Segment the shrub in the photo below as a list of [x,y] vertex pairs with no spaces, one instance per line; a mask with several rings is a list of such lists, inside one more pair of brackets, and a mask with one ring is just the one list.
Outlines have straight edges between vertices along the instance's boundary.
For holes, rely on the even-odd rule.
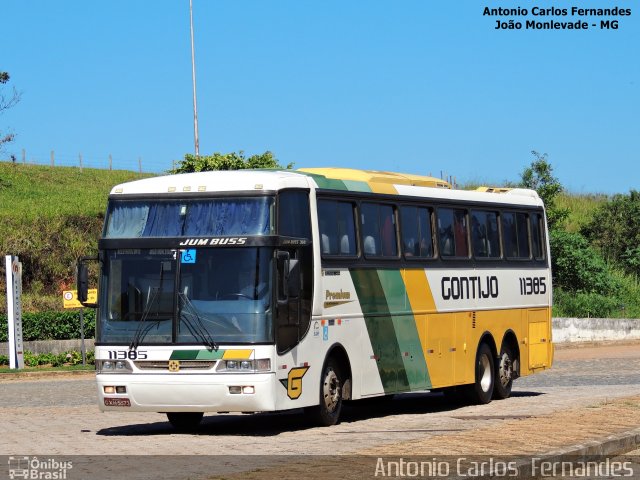
[[557,289],[554,293],[554,316],[564,317],[585,318],[608,318],[617,316],[621,310],[622,306],[620,302],[617,298],[613,298],[596,293],[582,293],[566,292],[561,289]]
[[[78,311],[70,311],[58,312],[54,311],[34,313],[23,313],[22,319],[23,337],[24,341],[39,340],[63,340],[80,338],[80,323]],[[95,330],[95,310],[84,310],[84,328],[85,338],[93,338]],[[6,342],[8,337],[7,316],[0,316],[0,342]]]
[[597,251],[591,247],[583,236],[577,233],[570,233],[565,231],[555,230],[550,233],[553,280],[555,288],[561,288],[567,292],[584,293],[596,293],[602,295],[616,296],[620,289],[620,284],[607,264]]
[[640,269],[640,226],[640,191],[631,190],[628,195],[616,194],[610,201],[599,206],[594,213],[592,221],[582,228],[582,232],[602,253],[608,259],[618,263],[629,273],[640,275]]
[[[78,365],[82,363],[82,356],[80,351],[69,351],[58,354],[48,353],[35,354],[29,351],[24,351],[24,361],[25,367],[34,367],[48,365],[55,367],[59,367],[65,365]],[[95,352],[92,350],[86,352],[86,360],[88,366],[95,362]],[[8,356],[0,355],[0,365],[9,365],[9,360]]]

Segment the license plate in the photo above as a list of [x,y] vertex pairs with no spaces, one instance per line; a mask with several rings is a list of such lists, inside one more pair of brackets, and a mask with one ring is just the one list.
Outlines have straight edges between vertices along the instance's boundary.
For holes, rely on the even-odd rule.
[[131,405],[130,400],[127,398],[115,398],[105,397],[104,400],[104,404],[105,406],[126,407],[130,407]]

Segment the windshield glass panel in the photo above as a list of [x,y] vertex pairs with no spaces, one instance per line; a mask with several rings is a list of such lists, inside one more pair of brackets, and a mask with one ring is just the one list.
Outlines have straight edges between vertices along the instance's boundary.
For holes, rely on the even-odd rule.
[[192,343],[198,341],[198,330],[204,330],[217,342],[229,343],[246,342],[264,342],[272,340],[271,315],[272,308],[271,279],[273,256],[273,249],[259,248],[190,249],[189,263],[181,263],[179,299],[179,321],[177,343]]
[[176,264],[173,251],[167,250],[118,250],[110,253],[104,267],[103,289],[106,285],[106,304],[102,311],[102,320],[99,325],[99,336],[102,341],[129,344],[144,331],[144,341],[150,343],[170,343],[172,339],[172,322],[174,309]]
[[272,325],[272,296],[273,248],[248,247],[244,248],[216,248],[183,250],[120,250],[108,252],[103,269],[102,287],[104,291],[98,326],[98,342],[134,345],[173,343],[185,344],[244,343],[271,342],[273,338]]
[[273,233],[272,216],[273,197],[251,197],[249,198],[227,198],[200,200],[158,201],[110,201],[105,231],[105,238],[173,237],[192,236],[265,235]]

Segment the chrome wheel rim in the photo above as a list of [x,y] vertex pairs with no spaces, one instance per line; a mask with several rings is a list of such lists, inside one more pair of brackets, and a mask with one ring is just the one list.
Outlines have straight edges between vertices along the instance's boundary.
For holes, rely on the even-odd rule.
[[513,364],[508,354],[504,352],[500,360],[499,371],[500,381],[503,387],[508,386],[512,379],[513,375]]
[[340,396],[340,383],[335,371],[331,369],[327,373],[324,380],[323,387],[323,396],[325,404],[326,409],[330,412],[334,412],[339,404]]

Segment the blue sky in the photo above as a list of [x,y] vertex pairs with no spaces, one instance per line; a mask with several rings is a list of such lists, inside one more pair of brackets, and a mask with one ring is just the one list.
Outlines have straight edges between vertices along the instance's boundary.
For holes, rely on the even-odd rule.
[[[200,154],[243,150],[248,154],[272,150],[283,165],[294,161],[296,167],[338,166],[453,176],[460,182],[498,183],[516,179],[532,159],[531,150],[547,153],[558,177],[571,192],[623,193],[640,185],[640,5],[631,1],[519,2],[461,0],[457,2],[405,1],[194,0],[194,9]],[[0,130],[10,127],[18,137],[1,156],[15,154],[20,162],[23,148],[29,161],[47,164],[54,149],[57,163],[77,163],[80,152],[85,165],[105,166],[111,153],[116,167],[137,169],[139,157],[146,171],[164,171],[194,148],[188,0],[123,1],[61,1],[3,0],[0,69],[11,73],[11,84],[23,92],[20,104],[0,117]],[[620,18],[619,30],[555,31],[495,31],[496,18],[482,16],[484,7],[571,7],[631,7],[632,16]],[[578,21],[578,17],[555,17],[559,21]]]

